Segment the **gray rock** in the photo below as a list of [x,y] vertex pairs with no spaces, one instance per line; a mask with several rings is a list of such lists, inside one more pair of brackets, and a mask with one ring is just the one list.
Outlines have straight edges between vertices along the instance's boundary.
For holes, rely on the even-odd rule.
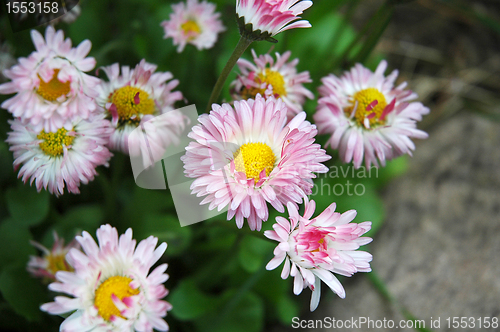
[[[474,115],[463,113],[435,128],[428,139],[419,143],[408,173],[392,182],[383,193],[388,218],[368,249],[374,256],[372,266],[386,285],[396,304],[392,304],[382,296],[365,276],[357,275],[345,282],[347,298],[343,300],[336,298],[327,303],[323,303],[313,315],[315,320],[328,316],[343,320],[365,316],[373,320],[392,319],[398,324],[404,317],[401,310],[405,308],[418,319],[424,319],[426,328],[430,328],[430,320],[440,318],[440,327],[432,331],[499,331],[500,327],[487,329],[478,327],[480,317],[500,317],[500,124]],[[453,329],[448,328],[447,317],[473,317],[475,329],[468,323],[467,328]],[[335,329],[335,331],[385,331],[390,329],[373,329],[365,327],[356,329]],[[404,331],[412,329],[392,329],[389,331]],[[316,329],[310,331],[327,331],[327,329]]]

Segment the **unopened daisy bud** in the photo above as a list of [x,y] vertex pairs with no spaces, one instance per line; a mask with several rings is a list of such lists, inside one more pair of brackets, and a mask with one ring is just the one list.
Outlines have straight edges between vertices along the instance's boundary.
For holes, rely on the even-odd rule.
[[398,74],[397,69],[385,78],[384,73],[387,67],[387,61],[381,61],[374,73],[360,64],[358,64],[339,78],[333,75],[322,78],[323,85],[319,87],[320,97],[314,119],[320,133],[332,135],[326,145],[339,150],[339,155],[344,163],[354,162],[354,168],[359,168],[364,160],[367,168],[372,164],[385,166],[386,161],[404,154],[411,154],[416,147],[410,138],[426,139],[428,135],[424,131],[417,129],[416,123],[421,120],[422,116],[429,113],[429,109],[419,102],[414,101],[417,97],[416,93],[406,89],[406,81],[395,88],[394,83]]
[[151,236],[140,242],[137,247],[130,228],[119,237],[116,228],[104,224],[97,231],[98,245],[90,234],[84,231],[81,236],[76,237],[83,250],[71,249],[66,257],[74,272],[60,271],[56,274],[57,282],[50,284],[48,289],[71,296],[56,296],[54,302],[43,304],[40,310],[56,315],[71,313],[61,324],[60,331],[107,331],[111,332],[136,331],[144,332],[167,331],[169,327],[163,318],[171,308],[170,303],[161,300],[169,293],[163,284],[169,278],[165,272],[168,264],[161,264],[150,273],[150,269],[163,255],[167,247],[167,243],[161,243],[157,248],[158,238]]
[[311,27],[311,24],[306,20],[302,20],[296,21],[301,18],[298,15],[302,14],[304,10],[312,6],[313,2],[304,0],[236,0],[236,7],[237,21],[239,26],[240,34],[247,39],[255,41],[265,40],[273,42],[278,42],[272,37],[281,32],[294,28],[302,28]]
[[40,277],[52,281],[56,281],[55,274],[59,271],[73,271],[73,269],[66,260],[66,254],[73,248],[79,249],[80,245],[76,240],[71,241],[67,246],[64,246],[64,239],[59,238],[56,232],[53,233],[54,239],[54,243],[51,250],[48,249],[39,243],[34,241],[30,243],[42,252],[42,257],[36,256],[31,256],[26,269],[35,277]]
[[314,311],[319,303],[321,291],[321,281],[325,282],[333,292],[341,298],[345,298],[345,290],[333,273],[349,277],[358,272],[371,272],[370,263],[372,255],[366,252],[356,250],[361,246],[372,242],[370,237],[360,237],[371,229],[371,222],[351,223],[356,215],[356,211],[352,210],[342,213],[335,212],[335,202],[315,218],[311,219],[316,207],[314,200],[308,201],[306,196],[304,216],[300,216],[295,205],[290,203],[287,205],[289,216],[289,220],[282,217],[277,217],[272,231],[265,231],[264,234],[267,238],[280,242],[274,251],[275,257],[267,264],[266,269],[271,270],[275,269],[284,261],[281,277],[285,280],[290,274],[294,279],[293,293],[297,295],[301,293],[304,288],[309,287],[312,291],[310,310]]

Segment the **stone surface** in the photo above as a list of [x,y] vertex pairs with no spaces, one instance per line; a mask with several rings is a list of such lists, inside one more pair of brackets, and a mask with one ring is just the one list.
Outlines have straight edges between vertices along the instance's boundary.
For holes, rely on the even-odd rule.
[[[366,317],[373,320],[392,319],[397,323],[403,318],[402,307],[406,309],[418,319],[423,319],[429,329],[430,319],[440,318],[440,327],[432,331],[449,331],[446,319],[450,317],[475,317],[476,328],[451,329],[455,331],[500,331],[500,326],[495,329],[478,328],[478,317],[500,317],[500,124],[472,114],[463,113],[432,129],[429,139],[418,144],[408,173],[392,182],[383,194],[387,212],[387,220],[375,238],[369,250],[374,256],[373,266],[396,301],[394,305],[385,300],[365,276],[357,276],[345,283],[347,299],[332,299],[329,304],[325,303],[311,316],[316,319],[328,316],[344,320],[353,317]],[[335,329],[335,331],[385,331],[390,329],[373,329],[365,327],[356,329]],[[331,331],[334,329],[316,329],[311,331]],[[391,331],[408,331],[412,329],[391,329]]]

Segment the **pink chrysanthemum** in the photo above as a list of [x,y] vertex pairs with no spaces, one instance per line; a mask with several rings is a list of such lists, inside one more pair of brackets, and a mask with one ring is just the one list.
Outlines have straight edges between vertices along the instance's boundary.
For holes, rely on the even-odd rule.
[[109,144],[110,149],[129,154],[129,137],[132,131],[142,124],[159,115],[168,113],[168,123],[162,121],[164,128],[156,133],[160,136],[153,139],[158,143],[161,141],[164,148],[173,142],[177,142],[178,137],[184,128],[187,119],[181,113],[173,108],[175,102],[183,99],[182,93],[178,91],[171,91],[179,84],[179,80],[171,80],[174,76],[169,72],[155,72],[158,67],[143,60],[133,70],[126,66],[122,66],[120,76],[120,68],[118,63],[102,68],[108,77],[109,82],[102,81],[98,88],[99,92],[98,104],[105,112],[115,130],[111,136]]
[[356,210],[351,210],[342,214],[335,211],[336,204],[334,202],[317,217],[310,219],[315,210],[315,201],[305,198],[305,216],[300,216],[295,205],[287,204],[290,220],[280,217],[275,218],[277,222],[273,226],[274,231],[265,231],[264,236],[281,243],[274,250],[275,257],[266,265],[266,270],[273,270],[285,261],[281,276],[285,280],[290,274],[294,279],[294,294],[299,295],[305,287],[309,287],[312,291],[310,310],[315,310],[319,303],[321,291],[321,280],[327,284],[333,292],[344,298],[345,294],[344,288],[333,273],[350,277],[357,272],[371,272],[369,263],[372,259],[372,255],[366,252],[356,250],[361,246],[369,243],[373,240],[368,237],[360,237],[371,229],[371,222],[351,223],[356,215]]
[[187,0],[187,3],[182,2],[172,5],[173,12],[170,16],[170,20],[163,21],[161,24],[164,28],[165,34],[164,38],[173,38],[173,43],[178,46],[177,52],[181,53],[188,43],[194,45],[199,50],[212,48],[217,40],[218,34],[226,30],[219,18],[220,14],[215,12],[216,6],[212,3],[206,1],[198,2],[198,0]]
[[360,167],[364,159],[367,168],[372,164],[385,166],[386,161],[404,154],[410,154],[416,147],[410,138],[426,139],[428,134],[416,128],[416,122],[421,120],[423,115],[429,113],[429,109],[419,102],[410,102],[418,97],[415,93],[409,90],[405,90],[406,82],[394,88],[394,82],[398,74],[397,69],[388,76],[384,78],[384,72],[387,66],[387,62],[382,60],[374,73],[368,69],[358,64],[340,78],[330,75],[322,79],[323,85],[318,88],[321,96],[314,119],[320,133],[332,134],[326,145],[338,150],[342,161],[346,163],[353,161],[356,168]]
[[291,55],[290,50],[281,55],[276,52],[276,64],[270,54],[265,54],[258,57],[253,49],[252,51],[253,59],[255,64],[244,59],[238,60],[238,66],[241,72],[238,76],[236,80],[232,82],[233,90],[233,98],[239,100],[253,98],[258,94],[267,97],[274,96],[276,99],[281,98],[285,103],[288,108],[288,117],[291,118],[302,111],[305,98],[314,99],[313,93],[304,87],[302,83],[307,83],[312,82],[308,72],[297,73],[296,67],[300,59],[295,59],[287,63]]
[[304,28],[311,27],[311,24],[306,20],[295,21],[301,18],[297,15],[303,14],[303,11],[312,6],[313,2],[304,0],[236,0],[236,10],[240,32],[244,36],[250,39],[257,40],[261,40],[268,39],[277,34],[283,31],[295,28]]
[[10,145],[10,149],[14,154],[14,169],[22,165],[18,175],[25,183],[29,180],[31,185],[34,181],[38,191],[44,188],[57,196],[63,194],[65,186],[69,193],[79,193],[80,182],[86,184],[93,179],[97,173],[95,167],[102,165],[108,166],[108,161],[112,155],[106,146],[112,131],[108,121],[104,119],[104,115],[94,115],[92,119],[73,121],[69,131],[63,127],[59,128],[54,132],[36,131],[29,125],[24,125],[18,119],[9,121],[12,131],[8,135],[7,141]]
[[331,158],[314,142],[314,138],[317,133],[316,127],[305,120],[305,112],[300,113],[287,124],[287,107],[281,99],[277,100],[271,97],[266,100],[258,94],[256,100],[234,101],[234,108],[228,104],[219,105],[213,104],[211,113],[201,115],[198,120],[200,124],[195,126],[188,136],[196,141],[188,144],[186,155],[182,157],[187,177],[196,178],[191,187],[192,193],[201,196],[207,196],[201,204],[210,203],[209,210],[217,207],[219,211],[229,204],[227,219],[229,220],[236,216],[236,225],[241,228],[246,217],[251,230],[261,230],[262,222],[268,219],[267,201],[280,212],[284,212],[284,204],[290,202],[301,203],[303,195],[311,193],[313,172],[320,173],[328,172],[328,168],[321,163]]
[[60,239],[55,231],[53,232],[54,239],[54,243],[51,251],[39,243],[31,240],[31,244],[43,252],[43,257],[35,256],[31,256],[26,269],[35,277],[40,277],[49,280],[54,281],[56,280],[55,275],[57,271],[73,271],[73,269],[66,260],[66,255],[72,247],[79,249],[80,246],[76,240],[71,241],[67,246],[64,246],[64,239]]
[[1,106],[6,109],[25,124],[30,124],[34,130],[38,131],[43,129],[48,132],[53,132],[62,127],[70,130],[74,120],[90,118],[96,107],[94,99],[97,95],[95,88],[100,80],[84,73],[94,68],[96,62],[94,58],[85,56],[90,52],[91,42],[85,39],[77,48],[72,48],[71,41],[68,37],[65,41],[62,30],[56,31],[49,25],[46,30],[45,41],[41,34],[35,30],[30,31],[36,50],[27,58],[19,58],[19,63],[3,73],[12,81],[0,85],[0,94],[6,94],[17,93],[13,97],[3,102]]
[[162,264],[149,273],[152,266],[161,258],[167,247],[167,243],[162,243],[155,249],[159,239],[152,236],[142,241],[136,246],[136,240],[132,239],[132,228],[118,238],[117,230],[109,225],[103,225],[97,230],[98,246],[89,233],[85,232],[75,238],[82,246],[84,253],[76,249],[71,249],[67,256],[68,261],[75,271],[73,272],[60,271],[55,275],[58,281],[49,285],[49,290],[65,293],[73,297],[56,296],[55,301],[42,305],[41,310],[56,315],[73,312],[61,325],[60,331],[114,331],[118,332],[129,331],[168,331],[168,326],[163,318],[171,307],[170,303],[160,300],[169,293],[163,284],[169,278],[165,272],[168,264]]

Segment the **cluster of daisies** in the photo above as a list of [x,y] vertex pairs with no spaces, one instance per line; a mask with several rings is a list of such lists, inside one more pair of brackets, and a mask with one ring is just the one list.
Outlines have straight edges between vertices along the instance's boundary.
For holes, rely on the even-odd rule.
[[[228,208],[227,220],[235,219],[238,229],[246,222],[251,230],[259,231],[269,216],[269,206],[283,214],[287,208],[289,218],[277,217],[273,229],[263,232],[267,238],[279,242],[266,269],[274,269],[283,263],[282,278],[294,277],[293,292],[298,295],[305,287],[312,290],[310,309],[314,310],[319,304],[321,281],[342,298],[346,294],[335,274],[350,276],[357,272],[370,272],[371,254],[356,250],[373,239],[362,236],[371,229],[371,222],[352,223],[357,211],[335,212],[335,202],[314,218],[315,202],[308,199],[317,173],[325,173],[329,169],[322,163],[332,158],[314,141],[317,133],[330,135],[327,146],[338,151],[343,163],[353,162],[354,166],[384,166],[386,161],[414,150],[413,138],[426,138],[428,134],[416,128],[416,123],[430,110],[415,100],[417,94],[405,89],[406,83],[394,87],[397,71],[385,76],[386,62],[382,61],[374,72],[359,64],[339,77],[331,74],[323,78],[313,124],[307,120],[303,107],[306,99],[314,99],[314,94],[303,85],[311,82],[309,72],[297,72],[298,59],[290,59],[292,53],[258,55],[252,50],[253,61],[239,59],[239,74],[231,85],[232,103],[212,104],[210,114],[201,114],[187,136],[192,139],[182,159],[187,177],[193,179],[192,194],[201,197],[210,210]],[[96,66],[95,60],[87,55],[92,45],[87,40],[74,48],[61,32],[48,27],[44,38],[39,32],[31,31],[36,51],[3,73],[11,81],[0,85],[0,94],[16,94],[1,105],[14,116],[7,141],[15,158],[14,164],[23,180],[58,195],[64,192],[78,193],[80,184],[90,182],[96,174],[96,166],[108,165],[112,150],[131,153],[137,145],[131,133],[139,126],[160,115],[169,114],[168,124],[155,130],[154,141],[164,147],[179,141],[187,124],[185,115],[174,109],[174,103],[183,99],[182,93],[174,90],[178,83],[169,72],[156,72],[156,66],[143,60],[134,69],[116,64],[102,68],[108,81],[86,74]],[[158,240],[152,236],[136,245],[130,229],[118,238],[117,230],[106,224],[97,231],[98,245],[86,231],[66,248],[57,238],[52,251],[36,244],[44,253],[44,258],[32,258],[28,269],[35,275],[55,280],[48,288],[73,297],[60,296],[40,308],[52,314],[72,313],[62,324],[61,331],[137,331],[168,330],[163,318],[171,305],[161,299],[168,293],[163,284],[167,278],[165,263],[147,274],[167,248],[165,242],[155,249]],[[287,29],[311,26],[298,16],[312,5],[311,1],[287,0],[236,0],[236,12],[241,36],[252,41],[267,40]],[[212,3],[188,0],[175,5],[169,20],[162,23],[166,38],[172,38],[180,53],[189,43],[200,49],[213,47],[219,33],[225,30]],[[301,204],[304,209],[303,215],[298,214]]]
[[[171,131],[164,130],[165,135],[180,134],[186,123],[185,117],[174,109],[174,103],[183,98],[181,92],[173,91],[178,83],[169,72],[156,72],[156,65],[141,61],[135,68],[121,67],[117,64],[102,68],[110,80],[106,81],[87,74],[96,66],[95,58],[87,57],[92,45],[88,39],[74,48],[69,38],[65,39],[62,30],[56,31],[50,26],[46,28],[45,38],[34,29],[31,34],[36,50],[26,58],[20,58],[12,68],[5,70],[4,74],[10,81],[0,85],[0,94],[16,94],[3,102],[1,106],[13,114],[14,119],[10,121],[11,129],[7,140],[14,155],[14,168],[20,168],[19,176],[25,182],[35,183],[38,192],[43,188],[56,195],[61,195],[66,190],[71,193],[79,193],[79,185],[93,180],[98,166],[107,166],[113,150],[129,153],[129,135],[135,128],[154,117],[168,112],[170,120],[166,125]],[[163,137],[165,148],[170,141],[171,137]]]

